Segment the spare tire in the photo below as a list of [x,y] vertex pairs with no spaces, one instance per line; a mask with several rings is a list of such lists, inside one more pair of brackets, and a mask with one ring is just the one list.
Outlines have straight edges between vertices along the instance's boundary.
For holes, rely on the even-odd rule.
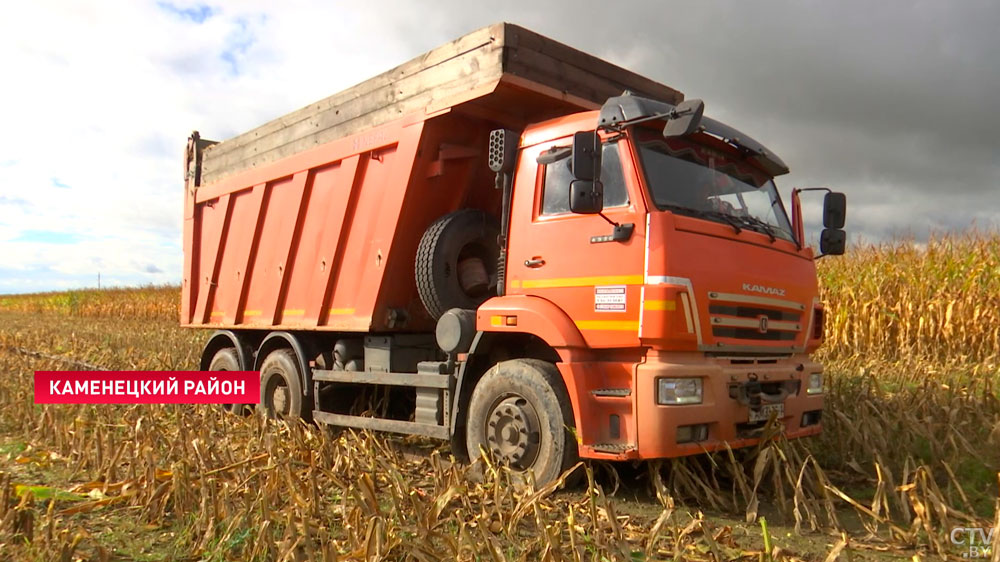
[[441,217],[429,226],[420,240],[416,257],[415,274],[418,293],[429,315],[435,320],[439,319],[446,311],[453,308],[474,309],[496,293],[499,250],[498,242],[499,226],[497,221],[482,211],[470,209],[464,209]]

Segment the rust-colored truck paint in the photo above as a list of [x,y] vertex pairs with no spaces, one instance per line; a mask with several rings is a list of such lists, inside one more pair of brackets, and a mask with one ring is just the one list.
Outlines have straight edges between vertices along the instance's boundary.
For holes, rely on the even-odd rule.
[[[789,220],[771,179],[788,170],[778,157],[742,133],[700,115],[702,105],[661,84],[511,24],[497,24],[465,36],[371,80],[230,140],[215,144],[192,134],[186,153],[182,326],[215,329],[203,352],[202,369],[260,369],[263,406],[271,415],[450,439],[456,455],[477,458],[482,451],[548,482],[579,457],[614,460],[663,458],[755,444],[767,423],[780,424],[789,438],[818,434],[821,427],[822,367],[809,358],[822,341],[822,317],[812,248],[806,248],[797,191]],[[826,253],[843,251],[843,198],[835,194],[824,212]],[[389,394],[388,406],[372,416],[363,399],[378,387]],[[666,132],[686,118],[690,130]]]

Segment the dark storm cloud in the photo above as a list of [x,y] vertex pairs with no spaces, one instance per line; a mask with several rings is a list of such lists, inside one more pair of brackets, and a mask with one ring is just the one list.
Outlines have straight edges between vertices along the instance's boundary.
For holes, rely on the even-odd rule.
[[581,49],[612,60],[706,101],[706,111],[761,140],[788,161],[793,173],[779,181],[785,192],[793,185],[829,185],[849,193],[849,228],[871,240],[904,233],[924,237],[929,231],[1000,224],[1000,142],[1000,7],[990,2],[649,2],[622,3],[612,10],[607,3],[553,3],[484,8],[464,2],[444,2],[394,20],[397,33],[409,38],[414,54],[500,19],[517,23]]

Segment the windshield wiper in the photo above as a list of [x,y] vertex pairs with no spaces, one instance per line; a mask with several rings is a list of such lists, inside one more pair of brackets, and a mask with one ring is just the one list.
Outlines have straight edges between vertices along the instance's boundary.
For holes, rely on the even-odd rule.
[[764,229],[762,233],[767,234],[773,244],[777,239],[773,231],[773,226],[756,217],[748,215],[738,216],[733,217],[741,221],[750,228],[758,232],[762,232],[758,228]]
[[718,219],[732,227],[737,235],[742,232],[739,222],[731,215],[722,212],[702,210],[671,204],[659,204],[661,208],[697,217],[712,219]]
[[723,222],[733,228],[736,234],[741,233],[743,229],[741,226],[760,233],[766,234],[769,238],[772,244],[777,240],[774,230],[774,226],[756,217],[748,215],[734,215],[718,211],[702,210],[671,204],[659,204],[661,208],[693,216],[700,217]]

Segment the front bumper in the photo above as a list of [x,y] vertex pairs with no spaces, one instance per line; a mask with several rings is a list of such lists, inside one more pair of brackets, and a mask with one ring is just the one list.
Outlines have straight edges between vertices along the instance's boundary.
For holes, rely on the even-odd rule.
[[[675,457],[722,449],[746,447],[758,443],[760,430],[765,422],[749,423],[753,400],[746,400],[747,383],[755,381],[765,388],[765,404],[769,398],[784,405],[784,414],[778,419],[784,426],[784,435],[790,439],[819,434],[821,430],[818,412],[823,409],[823,394],[806,394],[809,374],[822,372],[822,366],[802,354],[786,358],[762,357],[708,357],[694,353],[674,353],[660,354],[650,350],[645,362],[636,366],[635,391],[637,457],[646,459]],[[702,378],[703,400],[701,404],[681,405],[657,405],[657,379],[664,378]],[[678,427],[707,424],[707,438],[697,442],[678,443]],[[797,391],[783,396],[776,391],[781,388],[797,387]]]

